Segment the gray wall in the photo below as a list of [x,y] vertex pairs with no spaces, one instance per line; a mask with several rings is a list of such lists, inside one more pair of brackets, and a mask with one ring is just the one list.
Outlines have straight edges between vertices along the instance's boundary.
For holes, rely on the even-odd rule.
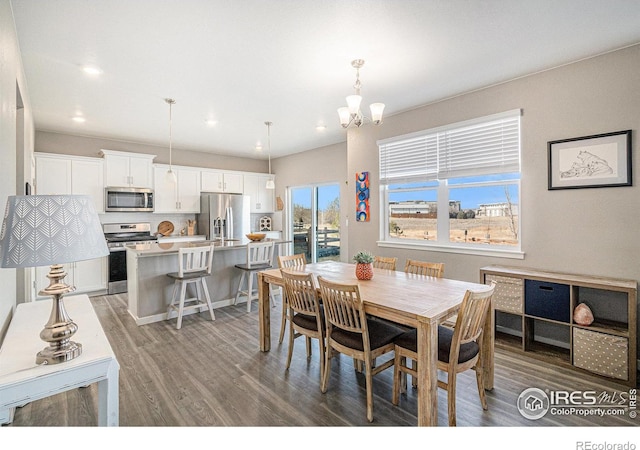
[[[13,16],[9,0],[0,0],[0,209],[3,216],[7,197],[16,194],[17,181],[30,180],[32,176],[30,165],[34,136],[32,114],[13,20]],[[16,269],[0,269],[0,339],[1,343],[17,303],[23,299],[16,292],[24,292],[22,284],[29,281],[21,276],[21,286],[18,290]],[[19,90],[24,108],[17,114],[17,94]],[[16,134],[20,129],[20,136]],[[18,159],[21,164],[17,165]]]
[[[632,129],[633,171],[638,179],[637,135],[640,112],[640,44],[632,47],[436,103],[411,111],[386,118],[382,126],[351,130],[348,135],[348,174],[363,170],[371,171],[371,193],[378,192],[378,161],[376,140],[518,108],[522,108],[522,170],[521,193],[522,249],[525,253],[525,260],[518,260],[413,250],[378,249],[377,253],[397,256],[402,260],[408,257],[446,262],[446,277],[478,281],[480,267],[489,264],[517,265],[543,269],[640,280],[640,240],[638,236],[640,217],[638,182],[628,187],[547,191],[547,141]],[[349,229],[349,255],[363,248],[375,248],[375,242],[379,237],[379,196],[374,194],[371,203],[374,220],[368,223],[357,223]],[[353,207],[352,202],[343,206],[350,212]]]
[[[80,156],[99,157],[100,150],[104,149],[157,155],[153,162],[169,164],[169,152],[168,147],[157,146],[109,139],[71,135],[37,130],[35,138],[35,150],[39,152],[65,154]],[[172,148],[172,163],[178,165],[241,171],[268,173],[268,164],[267,160],[233,157],[181,149]]]
[[[285,203],[285,209],[282,213],[282,219],[286,220],[289,204],[286,194],[287,188],[295,186],[303,186],[313,183],[340,183],[341,225],[342,230],[348,230],[347,222],[348,214],[344,206],[349,204],[353,197],[349,195],[349,187],[354,188],[347,171],[347,153],[346,142],[341,143],[283,157],[272,160],[272,168],[275,175],[275,195],[281,197]],[[341,245],[344,250],[341,255],[342,261],[347,261],[347,254],[349,234],[343,231]],[[289,237],[286,233],[284,237]]]

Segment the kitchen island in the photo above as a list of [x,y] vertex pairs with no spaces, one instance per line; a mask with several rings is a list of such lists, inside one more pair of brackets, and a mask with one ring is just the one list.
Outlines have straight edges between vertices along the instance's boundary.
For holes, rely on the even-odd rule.
[[[126,246],[127,261],[128,310],[138,326],[146,324],[166,320],[173,287],[173,280],[166,274],[178,271],[178,252],[180,248],[206,246],[210,245],[212,241],[199,241],[197,242],[146,243]],[[251,242],[247,239],[215,241],[211,276],[207,277],[207,285],[214,308],[232,305],[238,288],[241,272],[233,266],[246,262],[246,246]],[[277,256],[285,251],[288,241],[280,239],[265,239],[265,241],[273,241],[275,246],[272,266],[277,267]],[[243,297],[239,301],[245,301]]]

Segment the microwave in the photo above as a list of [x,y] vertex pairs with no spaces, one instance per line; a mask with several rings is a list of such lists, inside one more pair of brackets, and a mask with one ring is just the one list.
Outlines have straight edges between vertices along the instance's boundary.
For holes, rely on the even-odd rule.
[[154,212],[153,190],[148,188],[118,187],[105,187],[105,212]]

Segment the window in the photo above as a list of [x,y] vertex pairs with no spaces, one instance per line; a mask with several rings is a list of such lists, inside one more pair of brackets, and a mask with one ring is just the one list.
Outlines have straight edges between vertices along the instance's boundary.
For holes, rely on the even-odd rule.
[[499,253],[520,253],[520,109],[417,133],[379,141],[380,175],[384,223],[381,228],[381,245],[400,246],[426,246],[451,251],[466,249],[495,251]]

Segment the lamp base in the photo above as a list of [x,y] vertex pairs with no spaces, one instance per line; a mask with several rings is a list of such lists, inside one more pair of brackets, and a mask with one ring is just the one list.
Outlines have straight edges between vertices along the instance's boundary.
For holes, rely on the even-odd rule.
[[72,336],[77,332],[78,327],[69,316],[65,309],[63,299],[64,294],[74,291],[75,287],[67,285],[63,280],[67,274],[61,265],[52,265],[47,276],[50,281],[50,285],[39,293],[45,295],[51,295],[53,300],[51,313],[49,319],[40,334],[42,340],[49,343],[49,346],[36,354],[36,364],[56,364],[69,361],[81,355],[82,351],[82,345],[70,340]]
[[69,361],[81,355],[82,351],[82,344],[71,341],[68,341],[67,344],[60,348],[57,348],[50,346],[37,353],[36,358],[36,364],[40,365],[43,364],[47,365],[60,363]]

